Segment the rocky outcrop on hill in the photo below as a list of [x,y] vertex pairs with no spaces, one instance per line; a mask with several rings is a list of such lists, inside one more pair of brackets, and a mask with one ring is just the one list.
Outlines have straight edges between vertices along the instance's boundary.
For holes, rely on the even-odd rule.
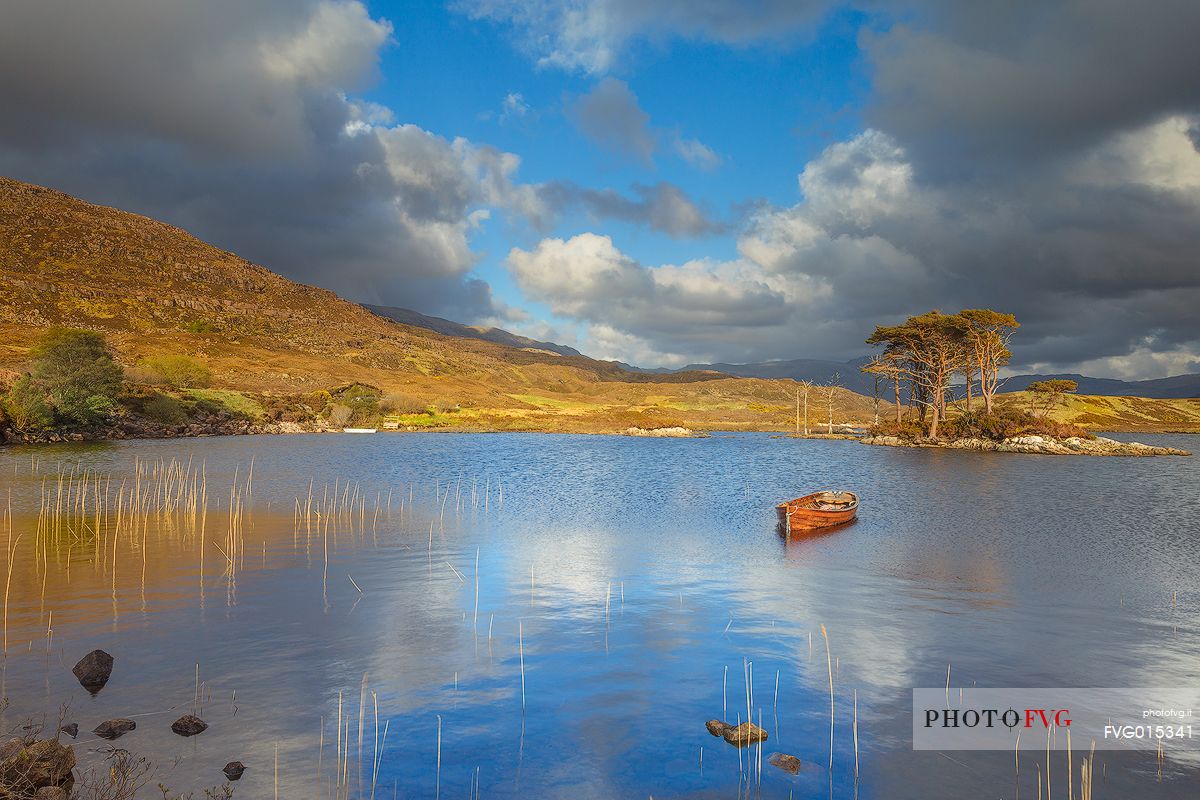
[[1055,455],[1132,456],[1159,456],[1164,455],[1189,456],[1190,452],[1176,448],[1152,446],[1134,442],[1121,442],[1103,437],[1088,438],[1072,437],[1061,439],[1043,435],[1023,435],[996,441],[978,438],[970,438],[950,440],[935,440],[929,439],[909,440],[894,436],[879,436],[867,437],[860,440],[865,444],[885,446],[940,448],[981,451]]

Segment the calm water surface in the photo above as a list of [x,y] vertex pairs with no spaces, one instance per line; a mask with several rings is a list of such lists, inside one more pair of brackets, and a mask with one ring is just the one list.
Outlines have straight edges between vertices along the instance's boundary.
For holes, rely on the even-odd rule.
[[[898,449],[740,434],[701,440],[653,440],[598,436],[418,435],[252,437],[0,450],[0,491],[11,500],[13,561],[3,673],[4,732],[30,717],[55,719],[63,702],[85,731],[111,716],[133,716],[139,728],[116,742],[156,763],[155,779],[183,791],[219,784],[227,760],[249,765],[235,797],[274,797],[277,758],[279,797],[333,797],[340,731],[352,795],[402,797],[724,798],[729,797],[945,798],[1038,796],[1038,758],[1024,756],[1018,777],[1011,753],[912,752],[909,690],[921,686],[970,686],[1200,686],[1200,462],[1195,458],[1068,458]],[[205,469],[209,510],[202,535],[188,519],[127,516],[120,534],[91,517],[58,534],[36,521],[42,496],[54,496],[60,471],[103,475],[101,493],[132,487],[134,466],[173,460]],[[1195,798],[1200,790],[1200,765],[1184,759],[1104,752],[1094,797]],[[864,501],[857,524],[823,535],[786,543],[774,530],[774,502],[824,486],[852,488]],[[737,750],[705,732],[705,719],[745,717],[747,662],[753,662],[752,716],[768,730],[761,781],[750,776],[757,750]],[[110,684],[93,699],[76,684],[69,667],[96,646],[118,659]],[[188,740],[170,734],[169,723],[196,705],[197,671],[206,733]],[[230,490],[237,480],[244,506],[234,570],[228,567]],[[311,480],[314,507],[357,494],[357,512],[305,519]],[[795,777],[764,763],[775,750],[796,755],[810,765]],[[829,668],[821,625],[827,631],[835,694],[833,767],[830,763]],[[80,733],[80,760],[95,764],[103,742]],[[1054,795],[1066,797],[1066,754],[1055,754]],[[1138,436],[1138,440],[1197,449],[1191,436]],[[859,779],[855,781],[854,701],[857,705]]]

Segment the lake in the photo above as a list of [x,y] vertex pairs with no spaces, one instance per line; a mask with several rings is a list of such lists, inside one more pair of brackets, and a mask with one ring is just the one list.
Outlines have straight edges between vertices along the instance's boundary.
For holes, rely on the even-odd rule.
[[[34,718],[54,728],[62,705],[85,732],[109,717],[131,716],[139,727],[115,742],[156,765],[143,797],[158,797],[157,781],[186,793],[222,783],[221,766],[235,759],[248,765],[234,797],[429,797],[698,798],[735,797],[938,798],[1038,796],[1046,757],[1005,752],[913,752],[912,687],[976,687],[1200,686],[1200,462],[1195,458],[1083,458],[889,448],[741,433],[686,440],[526,434],[380,434],[217,438],[0,449],[0,493],[11,511],[11,531],[0,531],[13,554],[6,620],[3,732]],[[1096,753],[1095,797],[1196,797],[1200,765],[1191,753]],[[775,502],[820,488],[848,488],[863,498],[856,524],[788,542],[775,530]],[[706,719],[745,720],[747,706],[771,737],[760,747],[736,749],[705,731]],[[79,686],[69,669],[93,647],[116,656],[112,679],[94,698]],[[211,727],[191,739],[171,734],[170,722],[194,709]],[[84,766],[98,764],[107,743],[81,731],[76,748]],[[1067,797],[1067,754],[1054,752],[1052,796]],[[766,763],[776,750],[799,757],[806,766],[795,776]],[[1138,436],[1139,442],[1197,449],[1189,436]]]

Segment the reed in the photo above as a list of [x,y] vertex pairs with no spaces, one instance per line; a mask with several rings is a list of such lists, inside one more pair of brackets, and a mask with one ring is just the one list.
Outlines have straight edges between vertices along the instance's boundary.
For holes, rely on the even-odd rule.
[[1015,800],[1019,800],[1020,789],[1019,766],[1019,754],[1020,730],[1018,730],[1014,747],[1014,769],[1015,779],[1014,794]]
[[857,690],[855,689],[853,695],[853,739],[855,755],[855,763],[854,772],[856,783],[859,776],[859,749],[858,732],[857,709]]
[[368,675],[365,671],[360,686],[360,696],[358,726],[357,756],[358,780],[360,786],[362,782],[362,777],[361,773],[362,765],[363,741],[365,721],[365,710],[366,696],[368,688]]
[[1046,760],[1046,769],[1045,773],[1047,797],[1048,799],[1052,796],[1051,785],[1051,738],[1052,728],[1047,728]]
[[23,534],[18,534],[13,540],[12,531],[11,494],[6,515],[6,529],[8,533],[8,539],[12,541],[7,548],[7,571],[3,617],[3,656],[7,658],[8,646],[8,619],[13,568],[16,549]]
[[519,645],[520,667],[521,689],[521,697],[522,713],[524,714],[526,705],[525,686],[525,673],[523,651],[523,622],[519,620]]
[[722,698],[722,721],[727,720],[727,687],[728,665],[725,665],[723,675]]
[[820,630],[826,646],[828,674],[830,698],[830,745],[829,768],[832,771],[834,747],[835,718],[833,673],[831,655],[829,641],[825,624],[820,624]]

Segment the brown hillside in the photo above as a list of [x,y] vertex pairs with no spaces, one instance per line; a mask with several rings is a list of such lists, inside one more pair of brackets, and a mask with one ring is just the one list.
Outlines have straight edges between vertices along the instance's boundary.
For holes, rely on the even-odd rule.
[[[29,346],[42,330],[56,324],[104,330],[121,360],[130,366],[149,354],[180,353],[197,357],[210,365],[219,388],[296,397],[356,381],[446,408],[460,406],[462,411],[400,421],[431,426],[550,430],[612,430],[629,424],[678,423],[700,428],[788,429],[795,389],[793,382],[733,378],[702,372],[657,375],[629,372],[609,363],[448,336],[386,320],[328,291],[293,282],[162,222],[90,203],[53,190],[0,178],[0,368],[11,373],[22,371]],[[835,420],[869,419],[870,400],[844,391],[836,402]]]
[[[1068,423],[1092,430],[1107,431],[1182,432],[1189,433],[1200,432],[1200,399],[1175,398],[1165,399],[1067,394],[1057,399],[1044,413],[1053,421]],[[999,403],[1043,414],[1040,400],[1026,391],[998,395]]]

